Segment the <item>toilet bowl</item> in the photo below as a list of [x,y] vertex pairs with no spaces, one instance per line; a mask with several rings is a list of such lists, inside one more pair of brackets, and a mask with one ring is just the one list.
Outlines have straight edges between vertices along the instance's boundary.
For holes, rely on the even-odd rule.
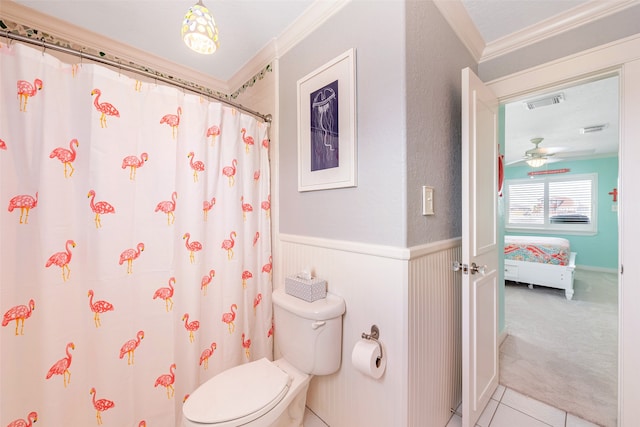
[[299,426],[304,413],[307,389],[312,376],[299,371],[282,358],[272,362],[265,358],[257,361],[235,367],[225,371],[204,383],[190,395],[183,407],[183,416],[182,427],[201,427],[205,426],[226,427],[238,426],[265,427],[280,427]]
[[272,362],[265,358],[231,368],[215,376],[198,387],[183,404],[182,427],[234,427],[239,426],[262,427],[301,427],[304,415],[307,391],[311,378],[315,375],[324,375],[336,372],[339,368],[341,360],[342,316],[345,310],[344,299],[329,293],[326,298],[310,303],[286,294],[279,289],[273,292],[275,335],[275,340],[283,357]]

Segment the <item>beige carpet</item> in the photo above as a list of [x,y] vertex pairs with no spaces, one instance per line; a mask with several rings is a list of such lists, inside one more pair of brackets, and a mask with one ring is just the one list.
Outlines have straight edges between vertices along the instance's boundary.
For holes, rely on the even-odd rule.
[[540,287],[529,288],[524,284],[507,283],[505,291],[506,324],[508,335],[500,349],[500,383],[519,392],[605,427],[615,427],[617,416],[617,278],[616,274],[577,270],[574,283],[575,295],[572,301],[566,300],[562,290]]

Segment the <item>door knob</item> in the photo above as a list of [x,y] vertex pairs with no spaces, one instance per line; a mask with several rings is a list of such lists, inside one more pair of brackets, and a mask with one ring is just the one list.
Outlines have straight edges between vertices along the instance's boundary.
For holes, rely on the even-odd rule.
[[470,268],[471,274],[475,274],[478,273],[482,275],[484,275],[487,267],[486,265],[480,266],[476,265],[475,261],[471,266]]

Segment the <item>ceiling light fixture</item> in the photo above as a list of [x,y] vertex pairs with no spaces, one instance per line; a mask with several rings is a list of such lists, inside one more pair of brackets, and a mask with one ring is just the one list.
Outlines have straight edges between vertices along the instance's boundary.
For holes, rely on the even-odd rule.
[[198,3],[190,7],[185,16],[182,26],[181,32],[183,40],[188,47],[196,52],[203,54],[213,54],[219,46],[218,29],[212,15],[202,2],[202,0],[198,0]]
[[526,162],[530,167],[535,168],[541,167],[547,163],[547,158],[541,157],[535,157],[530,159],[526,160]]

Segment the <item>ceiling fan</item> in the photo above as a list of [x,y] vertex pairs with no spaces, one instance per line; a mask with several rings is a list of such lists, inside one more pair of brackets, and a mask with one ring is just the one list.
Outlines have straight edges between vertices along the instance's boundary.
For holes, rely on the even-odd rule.
[[[553,148],[539,147],[545,138],[540,137],[536,137],[529,140],[535,147],[525,151],[524,155],[521,159],[508,163],[507,166],[514,165],[522,162],[526,162],[531,167],[535,168],[540,167],[550,162],[559,161],[559,157],[567,158],[571,157],[575,157],[592,153],[596,150],[566,151],[562,148]],[[558,156],[555,158],[551,157]]]

